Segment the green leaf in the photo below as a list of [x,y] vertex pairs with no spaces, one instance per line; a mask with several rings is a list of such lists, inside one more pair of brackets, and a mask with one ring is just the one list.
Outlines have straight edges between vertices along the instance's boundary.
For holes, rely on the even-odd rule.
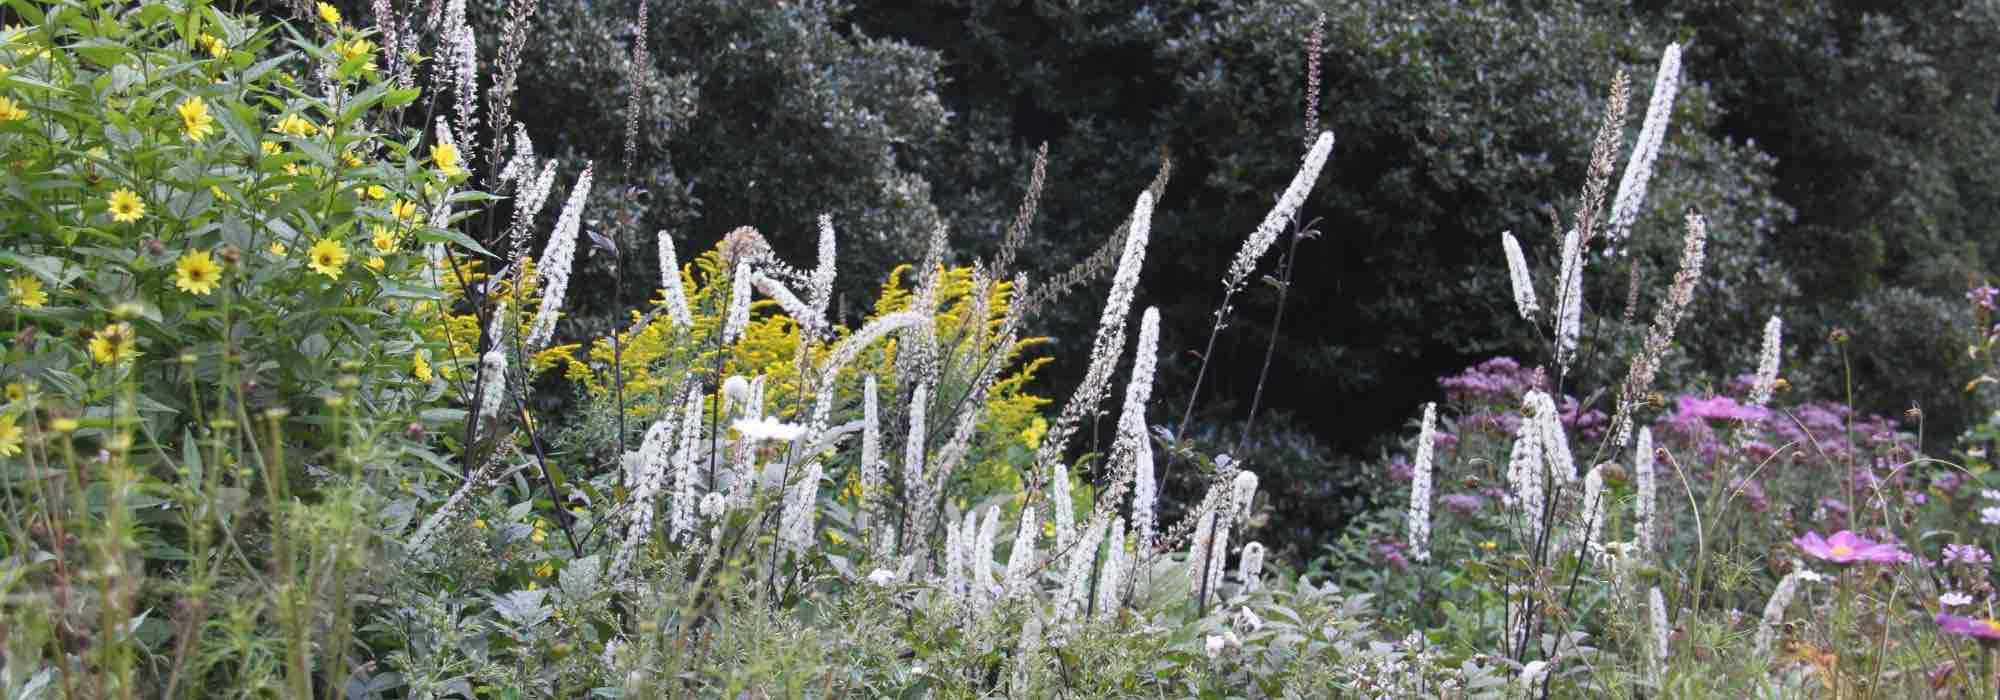
[[463,248],[490,258],[498,259],[495,255],[464,234],[454,230],[425,227],[417,230],[416,235],[419,241],[426,242],[449,242],[457,244]]

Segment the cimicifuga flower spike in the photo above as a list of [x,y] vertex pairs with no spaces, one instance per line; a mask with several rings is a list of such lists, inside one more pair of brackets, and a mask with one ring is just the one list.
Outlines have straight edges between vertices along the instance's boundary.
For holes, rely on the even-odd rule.
[[687,397],[681,418],[680,446],[671,459],[675,492],[670,518],[670,538],[677,543],[693,531],[697,504],[695,462],[701,439],[703,391],[699,382],[690,381],[687,390]]
[[1520,423],[1512,449],[1507,470],[1507,476],[1511,491],[1511,505],[1517,509],[1521,522],[1526,524],[1530,542],[1540,540],[1545,502],[1545,481],[1546,469],[1541,443],[1541,431],[1534,418],[1524,416]]
[[1420,563],[1428,562],[1430,558],[1430,544],[1433,453],[1436,425],[1436,406],[1433,402],[1425,404],[1424,411],[1413,470],[1413,477],[1407,524],[1411,558]]
[[1190,548],[1186,563],[1190,595],[1197,596],[1201,593],[1210,549],[1217,523],[1217,512],[1212,508],[1201,514],[1190,541]]
[[1095,614],[1100,619],[1114,614],[1120,606],[1125,574],[1125,522],[1123,518],[1113,518],[1103,559],[1098,576],[1096,590]]
[[1673,629],[1668,617],[1663,595],[1658,587],[1649,588],[1648,603],[1652,627],[1653,655],[1656,677],[1664,677],[1669,655],[1669,650]]
[[1657,310],[1644,343],[1632,361],[1621,387],[1611,429],[1613,444],[1621,447],[1629,442],[1632,423],[1632,415],[1652,383],[1666,352],[1670,349],[1676,328],[1690,303],[1704,263],[1707,231],[1706,218],[1691,208],[1685,217],[1686,231],[1680,265],[1664,301]]
[[1583,508],[1581,515],[1588,537],[1584,544],[1587,549],[1592,544],[1603,544],[1602,536],[1603,522],[1608,511],[1605,505],[1606,495],[1604,491],[1604,465],[1600,464],[1591,468],[1584,478]]
[[1204,570],[1206,578],[1200,591],[1205,591],[1210,595],[1217,595],[1226,563],[1231,529],[1225,520],[1218,519],[1211,533],[1212,540],[1207,547],[1208,560]]
[[[909,424],[903,460],[903,487],[906,509],[913,513],[917,510],[916,504],[929,498],[930,489],[924,478],[925,457],[927,436],[927,409],[929,401],[929,387],[919,384],[913,392],[909,408]],[[905,523],[905,528],[914,527],[915,523]]]
[[829,388],[833,386],[839,372],[856,359],[862,351],[890,333],[924,321],[925,315],[914,311],[903,311],[883,315],[868,323],[835,344],[830,354],[817,370],[819,377],[815,384],[823,389],[817,396],[805,444],[814,444],[828,428],[832,409],[833,393]]
[[1774,589],[1764,609],[1759,627],[1754,639],[1755,649],[1759,655],[1768,653],[1784,620],[1785,613],[1796,593],[1800,582],[1812,574],[1804,569],[1798,569],[1785,576]]
[[836,276],[836,238],[830,214],[822,213],[818,219],[819,236],[817,265],[812,273],[807,302],[814,313],[813,318],[822,327],[831,322],[827,315]]
[[808,464],[803,475],[788,495],[781,518],[781,531],[788,549],[796,554],[804,554],[813,543],[818,489],[819,482],[823,476],[823,467],[815,460]]
[[428,517],[423,522],[409,540],[405,548],[405,558],[411,560],[419,560],[428,556],[435,535],[447,520],[451,518],[463,508],[473,492],[486,486],[486,474],[476,471],[448,498],[446,502]]
[[1321,133],[1302,161],[1301,167],[1278,201],[1243,244],[1233,260],[1224,280],[1225,293],[1233,293],[1240,290],[1263,256],[1292,221],[1314,185],[1329,156],[1335,140],[1331,130]]
[[1648,554],[1654,552],[1654,539],[1657,531],[1656,512],[1657,506],[1656,497],[1657,487],[1656,483],[1652,435],[1649,428],[1640,428],[1634,455],[1634,477],[1636,482],[1635,521],[1638,532],[1636,539],[1641,552]]
[[971,570],[975,601],[982,603],[990,597],[990,587],[996,583],[993,572],[994,564],[995,543],[999,527],[999,507],[990,505],[986,510],[979,526],[971,556]]
[[1099,548],[1109,523],[1105,522],[1086,529],[1068,554],[1069,558],[1060,608],[1061,618],[1067,620],[1076,619],[1089,600],[1090,583]]
[[1672,42],[1663,52],[1646,116],[1615,196],[1611,218],[1606,232],[1611,251],[1626,237],[1643,203],[1651,174],[1671,117],[1681,71],[1681,46]]
[[792,316],[810,334],[816,334],[821,324],[820,316],[813,311],[780,281],[764,274],[756,273],[752,277],[752,284],[760,291],[778,303],[787,314]]
[[1237,472],[1231,484],[1231,492],[1232,498],[1228,517],[1231,523],[1240,522],[1247,518],[1254,500],[1259,482],[1257,474],[1247,470]]
[[1782,345],[1782,320],[1776,315],[1770,317],[1765,327],[1758,369],[1754,381],[1750,397],[1751,404],[1764,407],[1771,400],[1777,383]]
[[1018,697],[1031,697],[1030,686],[1033,676],[1033,670],[1040,662],[1040,655],[1042,643],[1043,626],[1040,611],[1030,611],[1028,618],[1023,624],[1020,639],[1015,652],[1011,695]]
[[486,424],[499,415],[506,395],[508,364],[506,353],[497,345],[482,356],[479,416],[479,423]]
[[671,234],[665,230],[659,230],[656,235],[658,246],[658,254],[662,280],[662,293],[673,327],[683,329],[689,327],[692,319]]
[[1084,417],[1095,412],[1105,393],[1111,375],[1123,350],[1125,324],[1143,263],[1149,238],[1153,199],[1151,192],[1140,193],[1135,204],[1127,237],[1094,340],[1085,376],[1046,433],[1035,456],[1036,474],[1043,477],[1061,462],[1071,435]]
[[1539,391],[1530,391],[1526,398],[1534,413],[1533,421],[1540,433],[1539,442],[1543,457],[1551,474],[1565,484],[1578,480],[1578,473],[1561,420],[1561,415],[1554,400],[1546,393]]
[[1010,598],[1027,592],[1032,583],[1029,579],[1030,573],[1036,562],[1036,541],[1041,525],[1037,519],[1034,505],[1030,504],[1023,507],[1021,518],[1005,572],[1004,588],[1006,596]]
[[544,348],[552,335],[558,315],[563,305],[574,257],[576,240],[581,226],[580,215],[592,185],[592,168],[586,166],[563,209],[538,267],[542,299],[525,343],[528,353],[538,352]]
[[517,264],[526,253],[528,237],[534,220],[545,207],[549,195],[553,190],[556,174],[556,162],[552,159],[543,164],[539,174],[527,173],[522,174],[523,181],[518,183],[514,203],[513,219],[509,229],[510,253],[510,262]]
[[747,330],[750,314],[751,285],[755,277],[748,256],[738,260],[731,276],[731,293],[721,339],[724,344],[733,344]]
[[1265,547],[1258,542],[1251,542],[1244,545],[1240,557],[1240,564],[1239,575],[1243,582],[1245,592],[1250,593],[1261,589],[1261,570],[1266,552]]
[[966,553],[964,550],[960,522],[954,518],[946,517],[945,522],[945,554],[943,590],[948,601],[955,606],[962,603],[967,589],[964,577]]
[[1582,279],[1585,262],[1582,254],[1580,233],[1572,228],[1564,237],[1557,290],[1555,317],[1556,327],[1556,357],[1558,366],[1564,370],[1575,357],[1577,349],[1581,323]]
[[968,591],[976,592],[981,583],[972,578],[972,561],[974,554],[977,550],[977,538],[980,521],[977,510],[968,510],[964,513],[959,530],[959,539],[962,555],[961,565],[967,580],[966,585]]
[[1155,470],[1150,439],[1142,439],[1135,453],[1135,481],[1132,504],[1132,515],[1138,552],[1150,552],[1156,544],[1156,504],[1157,492]]
[[655,502],[670,473],[671,454],[674,443],[675,421],[670,417],[653,423],[646,432],[640,451],[640,468],[636,479],[632,480],[630,500],[627,505],[627,532],[614,556],[608,573],[615,577],[626,572],[639,546],[651,533],[656,509]]
[[1509,232],[1503,232],[1503,247],[1508,264],[1515,304],[1523,319],[1532,320],[1534,315],[1539,309],[1533,282],[1524,255],[1517,239]]
[[1059,464],[1054,467],[1051,477],[1051,507],[1054,514],[1056,526],[1056,545],[1059,549],[1069,547],[1070,543],[1075,537],[1075,519],[1073,509],[1073,501],[1066,465]]
[[863,399],[863,436],[859,469],[860,477],[860,494],[857,507],[858,530],[865,532],[869,531],[867,526],[872,508],[870,504],[877,499],[882,489],[881,434],[878,407],[878,391],[877,378],[872,374],[865,376]]

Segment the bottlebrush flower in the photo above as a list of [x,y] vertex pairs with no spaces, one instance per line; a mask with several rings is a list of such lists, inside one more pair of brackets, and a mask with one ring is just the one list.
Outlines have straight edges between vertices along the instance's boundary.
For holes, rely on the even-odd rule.
[[1637,539],[1642,552],[1649,553],[1653,551],[1653,545],[1657,530],[1656,515],[1657,508],[1656,495],[1657,490],[1651,428],[1640,428],[1634,456],[1634,473],[1636,482],[1635,519],[1638,528]]
[[1241,554],[1239,575],[1243,582],[1245,592],[1253,592],[1261,589],[1261,570],[1266,551],[1264,546],[1257,542],[1251,542],[1244,545]]
[[1654,647],[1653,651],[1656,674],[1664,677],[1669,654],[1673,628],[1668,619],[1663,595],[1658,587],[1650,588],[1648,603],[1652,626]]
[[1331,131],[1322,132],[1302,162],[1300,169],[1272,209],[1239,249],[1224,279],[1225,290],[1230,294],[1240,289],[1261,258],[1281,234],[1284,226],[1291,222],[1315,183],[1329,156],[1335,140]]
[[881,442],[878,406],[878,386],[876,378],[872,373],[865,377],[863,403],[864,416],[860,471],[860,491],[856,506],[858,527],[862,531],[868,531],[867,524],[870,510],[868,504],[882,488]]
[[1030,570],[1034,565],[1036,537],[1040,530],[1040,524],[1036,517],[1034,505],[1030,504],[1023,508],[1020,522],[1017,528],[1016,538],[1006,567],[1003,585],[1007,596],[1012,597],[1025,592],[1031,583],[1028,578]]
[[1539,308],[1531,275],[1521,248],[1516,238],[1509,232],[1503,232],[1503,246],[1509,269],[1515,303],[1523,319],[1532,320],[1534,314]]
[[772,419],[744,419],[732,422],[731,427],[738,431],[746,440],[761,441],[791,442],[799,437],[805,430],[803,426],[785,423]]
[[1765,327],[1759,366],[1750,396],[1750,403],[1756,406],[1764,406],[1771,400],[1777,381],[1781,351],[1782,321],[1778,316],[1771,316]]
[[691,323],[691,313],[682,283],[681,274],[671,236],[666,230],[657,231],[658,255],[662,279],[662,292],[673,326],[677,328],[687,328]]
[[1111,616],[1120,605],[1122,592],[1124,586],[1125,522],[1123,518],[1115,518],[1112,522],[1104,557],[1100,570],[1097,587],[1096,615],[1101,618]]
[[1913,558],[1896,544],[1873,542],[1844,529],[1829,537],[1823,537],[1817,533],[1808,533],[1794,539],[1793,543],[1812,556],[1832,563],[1849,564],[1858,562],[1877,563],[1905,563]]
[[722,343],[733,344],[748,329],[751,291],[753,276],[748,256],[738,260],[731,277],[731,294],[722,334]]
[[1559,368],[1566,368],[1575,357],[1580,332],[1581,296],[1583,270],[1585,263],[1579,231],[1572,229],[1564,237],[1556,296],[1555,320],[1556,324],[1556,359]]
[[1681,70],[1681,45],[1672,42],[1663,52],[1646,116],[1613,202],[1613,211],[1606,234],[1610,244],[1615,247],[1626,235],[1637,216],[1644,199],[1651,173],[1671,117]]
[[538,261],[537,269],[540,275],[541,302],[525,342],[528,352],[538,352],[545,347],[553,333],[558,314],[563,305],[574,259],[575,245],[581,224],[580,215],[592,185],[592,168],[586,165],[560,214],[542,259]]
[[1430,558],[1430,529],[1432,478],[1433,444],[1435,439],[1436,405],[1432,402],[1425,405],[1413,471],[1413,478],[1407,522],[1409,540],[1412,557],[1419,563],[1428,562]]
[[1773,591],[1765,607],[1759,628],[1755,637],[1755,645],[1759,654],[1767,653],[1784,618],[1784,614],[1795,594],[1800,581],[1816,580],[1817,576],[1804,569],[1799,569],[1784,577]]

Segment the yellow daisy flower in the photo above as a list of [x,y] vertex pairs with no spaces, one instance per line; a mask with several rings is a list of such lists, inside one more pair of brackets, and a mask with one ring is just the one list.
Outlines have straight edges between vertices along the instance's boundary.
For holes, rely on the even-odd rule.
[[221,271],[208,252],[198,250],[189,252],[180,257],[176,265],[176,286],[183,291],[197,295],[209,295],[218,284]]
[[20,454],[22,450],[22,433],[16,425],[14,415],[0,415],[0,457],[10,457]]
[[366,261],[365,265],[371,270],[378,273],[382,272],[386,266],[386,260],[380,256],[372,256]]
[[0,123],[22,120],[26,118],[27,112],[11,98],[0,96]]
[[232,198],[217,186],[213,185],[208,189],[212,195],[218,202],[227,203],[232,201]]
[[45,306],[49,298],[44,289],[42,281],[38,278],[30,275],[21,275],[9,279],[7,283],[7,296],[15,303],[25,308],[34,309]]
[[534,572],[537,577],[548,577],[554,574],[553,562],[545,560],[536,567]]
[[189,140],[198,143],[215,130],[214,119],[205,103],[197,97],[189,97],[178,103],[176,110],[183,122],[183,128]]
[[460,165],[460,153],[454,144],[442,143],[431,146],[431,156],[436,167],[448,177],[454,177],[464,172]]
[[23,383],[16,382],[5,384],[4,394],[6,401],[10,403],[24,401],[27,396],[27,385]]
[[488,526],[486,522],[483,518],[475,518],[472,524],[472,527],[477,530],[486,530]]
[[337,281],[349,256],[348,251],[338,242],[325,237],[315,242],[308,252],[310,269]]
[[283,145],[277,142],[265,140],[260,142],[260,148],[263,154],[267,156],[274,156],[283,153]]
[[310,121],[295,114],[288,114],[273,127],[273,131],[294,137],[303,138],[315,135],[319,128]]
[[226,45],[221,39],[205,33],[198,36],[198,43],[209,53],[212,58],[220,59],[227,55],[228,50]]
[[333,5],[323,2],[317,3],[317,13],[319,18],[326,23],[330,25],[339,25],[342,21],[341,13]]
[[377,225],[372,228],[371,243],[377,251],[386,254],[395,252],[397,248],[397,240],[387,227]]
[[107,201],[113,220],[122,223],[130,223],[135,222],[143,218],[146,208],[144,202],[134,193],[128,189],[121,188],[113,192],[108,196]]
[[349,168],[358,168],[362,166],[362,160],[351,151],[346,151],[340,154],[341,163]]
[[400,220],[413,223],[417,221],[419,214],[417,204],[414,202],[400,200],[392,205],[391,212],[393,216]]
[[419,382],[428,384],[432,381],[434,375],[430,365],[424,357],[422,353],[413,353],[413,362],[412,373],[414,378]]
[[384,199],[388,196],[388,192],[386,188],[380,185],[369,185],[366,190],[366,194],[369,199],[379,201]]
[[266,249],[273,255],[282,258],[288,254],[288,248],[281,242],[273,241]]
[[129,323],[119,322],[107,326],[95,332],[89,342],[89,349],[94,360],[101,364],[113,364],[131,358],[135,353],[133,331]]

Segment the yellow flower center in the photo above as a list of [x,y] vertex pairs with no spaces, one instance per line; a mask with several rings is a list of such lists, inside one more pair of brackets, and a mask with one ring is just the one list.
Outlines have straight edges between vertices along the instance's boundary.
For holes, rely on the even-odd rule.
[[1834,556],[1843,556],[1855,554],[1855,549],[1845,545],[1833,545],[1830,551]]

